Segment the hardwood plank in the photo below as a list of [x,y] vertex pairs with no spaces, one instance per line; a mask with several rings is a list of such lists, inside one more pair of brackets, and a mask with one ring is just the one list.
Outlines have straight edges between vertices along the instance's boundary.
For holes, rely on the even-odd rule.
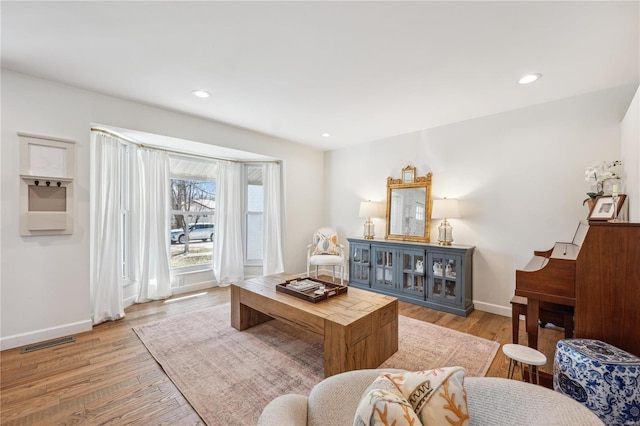
[[[223,287],[174,297],[172,302],[158,301],[127,307],[125,319],[96,325],[92,331],[76,335],[76,342],[20,355],[20,348],[0,352],[0,424],[5,425],[30,424],[85,424],[118,423],[168,425],[200,425],[204,423],[148,352],[131,328],[177,315],[230,302],[230,287]],[[503,343],[511,343],[511,318],[475,311],[465,318],[399,301],[398,312],[403,315]],[[546,354],[549,361],[541,371],[552,372],[555,343],[564,336],[561,329],[545,328],[539,330],[539,350]],[[488,371],[487,376],[507,377],[508,360],[500,349]],[[520,339],[524,342],[527,336],[523,321],[519,323]],[[256,279],[256,285],[267,282],[275,286],[277,279]],[[182,298],[200,293],[205,293],[196,297]],[[521,378],[518,369],[514,378]],[[358,306],[365,312],[366,306]]]

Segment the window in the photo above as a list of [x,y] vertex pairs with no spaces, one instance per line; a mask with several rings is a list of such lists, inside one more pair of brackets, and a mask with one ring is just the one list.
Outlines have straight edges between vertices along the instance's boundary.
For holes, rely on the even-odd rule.
[[216,182],[215,181],[215,164],[210,161],[201,161],[189,159],[171,157],[171,218],[170,241],[171,269],[190,268],[186,270],[197,270],[211,267],[213,251]]
[[245,254],[245,262],[249,265],[261,265],[263,258],[263,216],[264,208],[263,166],[260,164],[246,164],[244,169],[246,182],[246,186],[244,234]]

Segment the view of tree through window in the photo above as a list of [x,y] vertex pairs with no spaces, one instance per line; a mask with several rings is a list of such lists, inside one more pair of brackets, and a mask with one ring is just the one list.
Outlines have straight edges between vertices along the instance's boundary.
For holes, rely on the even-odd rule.
[[213,248],[215,201],[216,183],[213,181],[203,180],[171,179],[172,196],[171,203],[171,269],[203,265],[210,265],[212,260]]

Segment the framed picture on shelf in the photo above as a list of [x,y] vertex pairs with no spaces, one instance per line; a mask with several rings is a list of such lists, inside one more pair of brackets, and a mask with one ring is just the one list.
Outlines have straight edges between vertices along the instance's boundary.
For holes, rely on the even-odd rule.
[[604,221],[614,219],[614,212],[616,217],[620,212],[626,198],[626,194],[619,194],[616,198],[611,195],[606,195],[597,197],[587,219],[597,221],[599,220]]
[[402,170],[402,183],[413,183],[415,180],[415,176],[416,168],[408,165],[408,166],[403,169]]

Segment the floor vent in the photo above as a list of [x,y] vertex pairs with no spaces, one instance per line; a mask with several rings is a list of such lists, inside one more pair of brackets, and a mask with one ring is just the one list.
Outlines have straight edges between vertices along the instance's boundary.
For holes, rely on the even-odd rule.
[[62,338],[25,347],[21,351],[21,353],[27,353],[50,347],[68,343],[75,342],[75,337],[65,337]]

